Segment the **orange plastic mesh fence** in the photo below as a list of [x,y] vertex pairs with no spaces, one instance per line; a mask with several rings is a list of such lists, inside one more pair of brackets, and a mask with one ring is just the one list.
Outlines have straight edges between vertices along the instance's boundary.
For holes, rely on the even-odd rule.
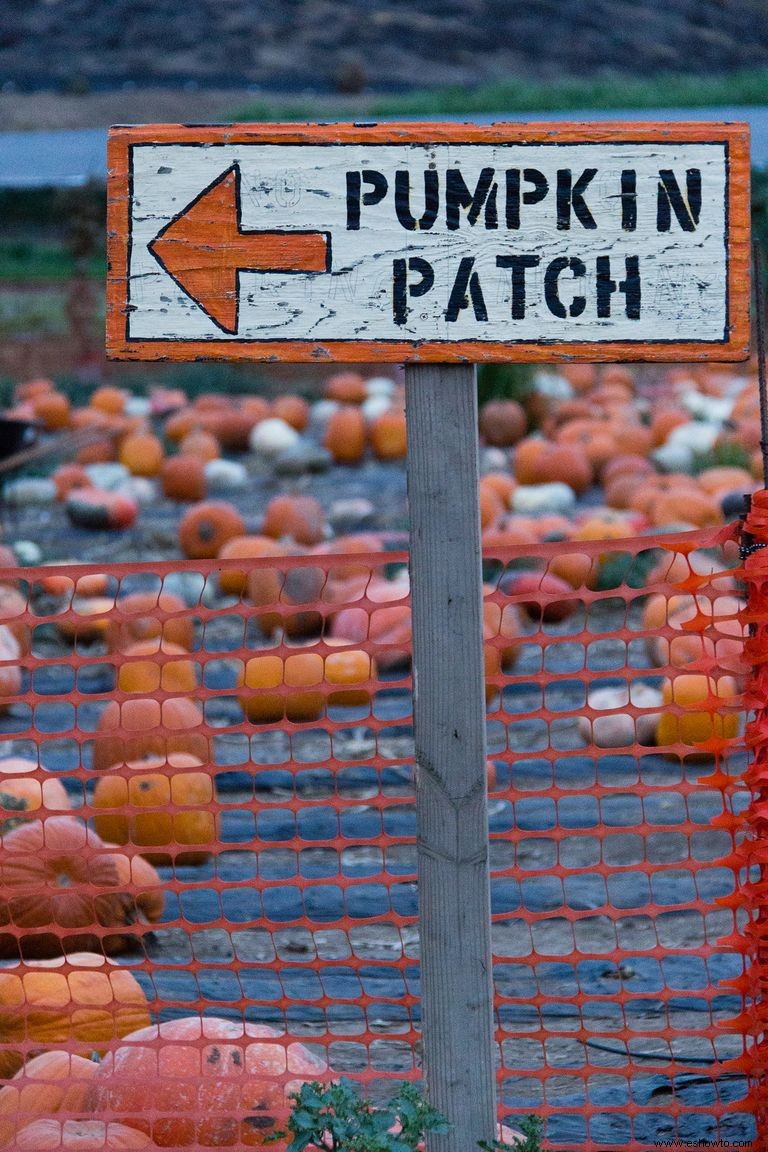
[[[0,867],[0,1076],[18,1076],[0,1090],[0,1146],[25,1147],[18,1131],[40,1113],[59,1121],[85,1114],[148,1132],[161,1147],[245,1147],[263,1142],[292,1082],[349,1074],[381,1101],[396,1081],[420,1077],[419,970],[407,556],[393,553],[270,560],[114,565],[99,574],[83,566],[0,572],[2,853]],[[512,1128],[528,1112],[544,1117],[546,1148],[582,1150],[736,1145],[752,1140],[765,1098],[759,963],[764,952],[764,786],[761,775],[766,666],[764,553],[746,561],[753,597],[748,614],[734,528],[646,538],[498,548],[484,558],[492,904],[500,1114]],[[745,699],[758,717],[749,730],[756,765],[748,770],[742,723],[744,619],[757,624],[748,650],[756,669]]]

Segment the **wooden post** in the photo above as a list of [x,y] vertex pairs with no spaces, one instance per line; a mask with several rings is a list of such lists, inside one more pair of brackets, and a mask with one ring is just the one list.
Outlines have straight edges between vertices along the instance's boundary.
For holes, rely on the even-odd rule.
[[417,766],[416,787],[423,1047],[427,1097],[452,1123],[450,1134],[428,1138],[429,1152],[474,1152],[480,1139],[493,1140],[496,1128],[496,1104],[488,851],[486,755],[477,404],[474,365],[407,365],[406,370],[407,454],[413,635],[414,721]]

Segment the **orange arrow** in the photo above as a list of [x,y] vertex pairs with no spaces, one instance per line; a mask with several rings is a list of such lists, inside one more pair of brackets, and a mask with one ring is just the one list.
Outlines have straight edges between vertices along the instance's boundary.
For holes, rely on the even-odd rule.
[[295,231],[242,231],[241,225],[240,170],[235,164],[207,187],[163,228],[149,245],[149,249],[161,266],[187,295],[225,332],[236,335],[238,330],[240,273],[244,271],[263,273],[308,273],[329,272],[331,267],[331,237],[329,232]]

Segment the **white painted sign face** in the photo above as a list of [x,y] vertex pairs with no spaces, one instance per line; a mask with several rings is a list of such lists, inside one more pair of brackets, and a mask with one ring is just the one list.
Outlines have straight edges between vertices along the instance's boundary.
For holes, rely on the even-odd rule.
[[664,358],[664,347],[722,359],[733,358],[739,301],[733,299],[733,130],[702,140],[701,125],[675,125],[675,139],[572,139],[576,125],[560,139],[482,139],[441,139],[434,126],[420,125],[421,140],[380,139],[383,128],[367,138],[319,142],[317,127],[308,139],[257,139],[223,129],[204,129],[197,140],[123,138],[127,188],[110,196],[122,217],[110,243],[125,245],[118,269],[120,317],[110,316],[111,351],[183,358],[211,354],[310,359],[327,350],[336,359],[388,359],[513,358],[515,349],[565,349],[592,359],[597,344],[607,357]]

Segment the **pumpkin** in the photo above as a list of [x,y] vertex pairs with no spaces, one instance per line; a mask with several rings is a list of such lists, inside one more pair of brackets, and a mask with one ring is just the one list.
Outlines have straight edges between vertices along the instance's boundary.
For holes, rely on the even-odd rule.
[[517,445],[514,462],[515,477],[519,484],[541,484],[559,482],[567,484],[578,494],[583,493],[592,483],[593,469],[586,455],[579,445],[563,443],[557,444],[534,438],[528,438]]
[[185,513],[178,526],[179,542],[184,555],[191,559],[207,559],[217,557],[222,547],[228,540],[245,534],[245,524],[239,512],[230,503],[223,501],[207,501],[196,505]]
[[[740,718],[734,708],[736,701],[736,683],[731,676],[716,677],[693,673],[682,673],[665,681],[663,687],[663,700],[665,707],[661,715],[657,731],[657,743],[661,746],[680,744],[687,746],[699,745],[713,738],[731,739],[737,736]],[[677,705],[678,711],[672,711],[671,705]],[[704,748],[703,756],[709,755]]]
[[481,530],[484,531],[497,525],[504,513],[504,504],[495,486],[486,485],[482,478],[479,487],[479,509]]
[[160,470],[160,482],[163,493],[167,498],[181,502],[197,502],[205,499],[206,489],[205,460],[189,454],[181,454],[166,458],[162,463]]
[[119,927],[130,921],[132,914],[130,904],[118,890],[117,866],[98,835],[70,816],[52,816],[45,819],[22,824],[3,836],[3,854],[0,863],[0,926],[12,926],[22,930],[19,936],[3,934],[0,946],[4,955],[17,955],[20,949],[25,957],[45,957],[67,951],[101,948],[101,940],[91,931],[94,926]]
[[178,444],[190,432],[199,425],[199,415],[189,407],[183,407],[182,409],[174,412],[167,417],[163,426],[163,435],[173,444]]
[[146,1134],[122,1124],[94,1119],[70,1119],[61,1121],[54,1118],[38,1119],[18,1132],[15,1146],[16,1152],[92,1152],[120,1152],[124,1150],[152,1149],[157,1147]]
[[[220,454],[222,448],[230,452],[244,452],[248,450],[250,434],[256,421],[253,415],[242,408],[203,413],[200,419],[200,429],[214,438]],[[213,444],[208,449],[212,450]],[[183,451],[188,451],[184,446]]]
[[513,597],[517,606],[532,622],[556,623],[569,618],[578,608],[580,602],[572,598],[572,585],[550,572],[512,572],[509,577],[504,576],[501,586],[504,594]]
[[263,655],[250,658],[238,671],[238,686],[256,690],[256,695],[240,696],[240,703],[248,719],[253,723],[265,724],[279,722],[285,718],[294,722],[307,722],[319,719],[322,714],[324,701],[320,691],[289,692],[285,689],[310,688],[316,689],[323,679],[323,659],[319,653],[302,652],[285,658],[275,655]]
[[326,382],[324,388],[324,397],[346,405],[354,404],[358,405],[363,403],[367,397],[367,392],[364,379],[359,373],[352,371],[342,371],[331,376]]
[[483,605],[483,635],[486,642],[498,639],[504,641],[499,645],[490,645],[499,656],[501,669],[506,672],[510,671],[518,657],[522,638],[522,629],[518,608],[512,604],[502,605],[488,598],[494,592],[494,588],[486,587]]
[[129,396],[126,391],[114,386],[105,385],[96,389],[90,397],[90,408],[110,414],[122,414]]
[[[99,836],[108,842],[120,845],[130,844],[145,850],[141,854],[152,864],[166,864],[174,860],[180,864],[198,864],[210,858],[210,845],[216,841],[216,823],[213,812],[197,808],[213,801],[211,778],[207,772],[193,771],[202,767],[202,762],[192,755],[171,753],[167,758],[157,757],[126,763],[127,776],[107,773],[98,780],[93,796],[94,826]],[[190,847],[191,851],[176,851],[179,846]],[[128,804],[132,808],[128,814],[123,811]],[[169,811],[169,805],[180,810]]]
[[47,431],[54,431],[70,427],[71,420],[70,403],[67,397],[58,392],[51,390],[40,395],[32,400],[32,405],[35,418],[41,422]]
[[127,968],[117,966],[96,953],[77,953],[64,958],[19,964],[0,971],[0,1075],[6,1078],[14,1074],[22,1067],[27,1056],[60,1044],[69,1043],[83,1052],[104,1051],[112,1041],[150,1024],[150,1016],[146,997],[136,979]]
[[[257,606],[276,603],[280,597],[281,573],[275,567],[260,567],[247,571],[229,568],[222,569],[218,574],[219,588],[224,595],[243,596],[251,585],[250,598]],[[244,558],[277,557],[286,555],[286,548],[269,537],[261,535],[244,535],[231,538],[221,548],[218,559],[229,560]],[[272,628],[278,625],[273,623]]]
[[599,560],[584,553],[572,552],[563,552],[549,558],[547,568],[548,572],[569,584],[575,590],[583,587],[591,588],[595,586],[599,570]]
[[[151,924],[161,920],[165,907],[164,889],[159,875],[152,864],[142,856],[138,855],[129,856],[117,850],[112,853],[117,869],[120,889],[127,894],[139,913],[139,918],[143,918]],[[107,847],[110,851],[117,846],[108,843]]]
[[511,505],[511,500],[516,487],[516,482],[510,473],[498,471],[494,471],[485,474],[481,479],[482,485],[495,491],[500,498],[505,509],[509,509]]
[[406,418],[403,411],[393,408],[382,413],[373,420],[369,430],[369,436],[371,447],[375,456],[382,461],[395,461],[405,459],[407,452]]
[[520,404],[510,399],[490,400],[481,406],[479,417],[479,430],[488,445],[499,447],[510,447],[522,439],[526,432],[527,422],[525,412]]
[[718,495],[725,492],[740,490],[746,492],[751,492],[754,487],[753,478],[747,470],[739,467],[727,467],[723,466],[706,469],[697,475],[697,480],[703,491],[711,495]]
[[221,456],[221,446],[217,438],[211,433],[199,428],[194,428],[182,438],[179,447],[180,455],[190,455],[205,462],[217,459]]
[[607,485],[619,477],[630,476],[634,478],[636,483],[640,477],[647,476],[654,473],[653,465],[644,457],[634,453],[615,455],[604,466],[601,474],[602,484]]
[[161,702],[151,698],[128,699],[122,702],[109,701],[98,720],[93,745],[93,768],[100,771],[147,757],[156,756],[166,757],[175,753],[187,753],[207,763],[209,757],[209,741],[206,735],[195,730],[203,723],[203,713],[198,704],[186,697],[168,698]]
[[662,496],[652,504],[651,517],[653,525],[661,527],[670,524],[687,523],[699,528],[722,523],[723,517],[719,502],[712,496],[700,491],[685,490],[679,494],[673,492]]
[[384,670],[406,666],[410,663],[412,639],[410,605],[402,602],[409,597],[408,583],[398,583],[373,577],[366,591],[367,598],[374,602],[401,601],[371,610],[349,606],[344,608],[333,617],[330,632],[331,638],[353,646],[369,639],[374,648],[377,667]]
[[322,505],[312,496],[276,496],[267,505],[262,526],[263,535],[276,539],[291,537],[299,544],[312,547],[324,539],[326,523]]
[[0,822],[3,832],[9,831],[14,821],[22,821],[27,813],[34,812],[42,807],[48,812],[70,811],[69,798],[61,780],[55,777],[41,781],[33,777],[39,772],[37,761],[15,757],[0,760]]
[[674,429],[689,422],[691,416],[682,409],[674,407],[662,407],[654,409],[651,415],[650,431],[652,446],[659,447],[665,443]]
[[52,1050],[41,1054],[29,1060],[0,1091],[0,1149],[12,1145],[16,1148],[15,1138],[19,1129],[38,1119],[50,1118],[60,1111],[67,1113],[87,1112],[88,1087],[98,1070],[98,1063],[66,1051]]
[[324,662],[324,679],[327,684],[340,686],[328,694],[327,701],[329,706],[358,707],[368,705],[370,701],[370,690],[367,683],[375,673],[373,661],[367,652],[347,645],[343,639],[329,638],[326,642],[329,647],[338,647],[338,651],[327,653]]
[[326,695],[322,690],[323,684],[345,686],[327,694],[329,705],[353,706],[370,702],[370,693],[366,683],[374,673],[369,655],[361,650],[341,646],[342,642],[331,640],[328,645],[339,646],[340,651],[329,653],[325,658],[317,652],[304,651],[287,656],[265,655],[253,657],[239,669],[238,686],[257,690],[255,694],[241,697],[240,702],[247,717],[252,723],[275,723],[285,718],[293,722],[309,722],[319,719],[324,710]]
[[[384,551],[382,537],[372,533],[358,533],[338,537],[320,544],[313,549],[315,555],[335,555],[354,556],[358,554],[380,554]],[[367,577],[373,574],[371,563],[358,560],[333,565],[328,574],[328,579],[343,581],[353,577]]]
[[[164,639],[155,638],[128,645],[123,651],[124,661],[117,667],[117,686],[122,692],[149,696],[159,690],[178,695],[193,695],[198,687],[198,664],[188,658],[166,659],[173,656],[187,657],[185,649]],[[153,655],[162,659],[139,659],[139,657]]]
[[114,651],[121,651],[134,643],[162,637],[164,644],[170,643],[188,651],[194,646],[194,619],[190,616],[184,600],[172,593],[162,590],[158,592],[141,592],[131,593],[116,602],[116,610],[109,622],[107,637],[110,648]]
[[106,638],[109,634],[111,623],[110,616],[116,603],[112,597],[74,597],[70,606],[72,615],[55,621],[63,638],[88,642]]
[[151,1026],[126,1037],[123,1043],[105,1056],[93,1085],[93,1110],[115,1116],[148,1134],[162,1148],[250,1147],[263,1145],[276,1122],[284,1126],[289,1110],[288,1094],[298,1090],[302,1081],[323,1079],[327,1065],[296,1040],[288,1043],[268,1025],[244,1024],[208,1017],[192,1017]]
[[135,476],[152,477],[157,476],[160,471],[164,455],[164,451],[162,443],[157,436],[146,430],[142,430],[127,435],[121,442],[118,454],[119,461]]
[[284,395],[276,398],[272,405],[272,415],[281,419],[300,432],[304,431],[309,421],[309,407],[305,399],[295,395]]
[[65,510],[71,522],[76,526],[96,530],[121,530],[131,526],[135,521],[138,514],[138,504],[131,498],[120,493],[106,491],[93,487],[71,489],[65,500]]
[[251,428],[261,421],[270,417],[272,413],[272,409],[270,403],[264,397],[256,395],[243,397],[240,404],[240,412],[247,417],[250,422]]
[[365,454],[366,440],[366,431],[365,420],[360,408],[348,404],[331,413],[327,423],[323,443],[337,464],[355,465],[361,462]]

